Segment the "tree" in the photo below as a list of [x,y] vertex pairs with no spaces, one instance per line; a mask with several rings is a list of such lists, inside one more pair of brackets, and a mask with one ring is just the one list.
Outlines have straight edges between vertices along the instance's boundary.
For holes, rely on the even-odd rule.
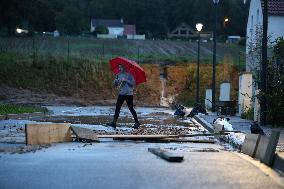
[[107,27],[100,25],[98,25],[95,29],[93,33],[95,34],[93,35],[102,34],[109,34],[109,31]]
[[282,38],[278,38],[276,41],[276,45],[274,47],[273,53],[273,57],[272,61],[269,61],[267,67],[267,88],[266,92],[263,93],[263,95],[266,99],[267,105],[267,121],[273,125],[279,126],[283,126],[284,124],[284,98],[283,94],[284,90],[284,41],[283,36]]

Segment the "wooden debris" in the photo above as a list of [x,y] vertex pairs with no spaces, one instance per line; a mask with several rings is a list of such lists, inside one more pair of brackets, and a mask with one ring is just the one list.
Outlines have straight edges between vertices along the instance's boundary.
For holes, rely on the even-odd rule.
[[213,144],[216,142],[213,140],[197,139],[188,139],[172,138],[164,138],[166,139],[162,139],[153,141],[154,142],[182,142],[197,143],[208,143]]
[[71,135],[70,124],[71,123],[36,123],[32,124],[27,124],[25,125],[26,139],[26,144],[49,144],[59,142],[67,142],[72,141]]
[[84,128],[79,127],[71,126],[71,128],[73,132],[78,140],[78,141],[85,142],[99,142],[98,138],[94,132],[90,129]]
[[166,160],[170,162],[182,162],[184,157],[181,155],[176,155],[165,150],[166,149],[154,148],[148,148],[148,151],[160,157],[161,158]]
[[112,138],[116,140],[139,140],[156,139],[162,139],[173,138],[188,137],[205,136],[227,135],[229,133],[223,132],[225,133],[211,133],[199,134],[195,134],[177,135],[96,135],[98,139],[99,138]]

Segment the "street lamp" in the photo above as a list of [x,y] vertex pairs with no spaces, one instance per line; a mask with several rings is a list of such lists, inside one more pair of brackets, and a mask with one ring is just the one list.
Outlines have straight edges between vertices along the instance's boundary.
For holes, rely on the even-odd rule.
[[200,31],[202,30],[203,26],[203,24],[199,23],[197,23],[196,26],[196,28],[198,32],[198,49],[197,64],[197,70],[196,85],[196,103],[199,103],[199,73],[200,57]]
[[212,112],[215,112],[215,93],[216,93],[215,89],[216,77],[215,78],[216,74],[216,38],[217,22],[217,6],[219,2],[219,0],[213,0],[215,13],[215,21],[213,35],[213,65],[212,82]]

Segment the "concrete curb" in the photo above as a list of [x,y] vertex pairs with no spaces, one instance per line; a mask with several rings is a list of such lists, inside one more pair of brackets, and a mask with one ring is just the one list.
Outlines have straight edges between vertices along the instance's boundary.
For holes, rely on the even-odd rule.
[[274,169],[279,172],[283,177],[284,175],[284,152],[279,152],[281,153],[276,153],[275,158],[273,163],[273,167],[272,165],[273,169]]
[[281,176],[278,172],[261,162],[256,160],[249,156],[241,153],[234,152],[232,153],[239,157],[249,162],[258,168],[265,174],[271,177],[276,183],[282,187],[284,187],[284,177]]

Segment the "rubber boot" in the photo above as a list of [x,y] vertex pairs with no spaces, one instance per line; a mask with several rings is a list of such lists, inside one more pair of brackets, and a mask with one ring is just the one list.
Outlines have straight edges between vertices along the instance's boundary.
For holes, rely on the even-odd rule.
[[134,129],[138,129],[141,124],[139,122],[135,122],[134,126],[133,127]]
[[116,123],[117,119],[114,118],[112,122],[106,124],[106,125],[111,127],[116,128]]

